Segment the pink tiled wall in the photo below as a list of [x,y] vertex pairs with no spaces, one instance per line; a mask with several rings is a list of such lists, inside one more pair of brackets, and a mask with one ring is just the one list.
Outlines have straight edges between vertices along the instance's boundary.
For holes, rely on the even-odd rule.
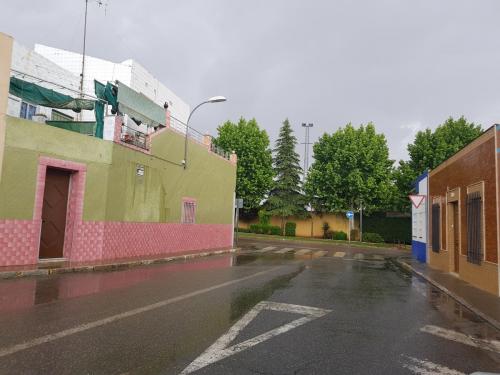
[[33,220],[0,220],[0,266],[15,265],[25,265],[38,263],[38,243],[40,222]]
[[[214,249],[228,248],[232,246],[232,226],[228,224],[191,224],[157,223],[113,222],[103,222],[82,221],[74,223],[73,236],[65,240],[72,242],[64,247],[72,250],[64,255],[69,261],[80,262],[129,258],[185,252],[193,252]],[[40,224],[36,221],[22,220],[0,220],[0,266],[36,264],[38,260],[39,244],[39,232]]]

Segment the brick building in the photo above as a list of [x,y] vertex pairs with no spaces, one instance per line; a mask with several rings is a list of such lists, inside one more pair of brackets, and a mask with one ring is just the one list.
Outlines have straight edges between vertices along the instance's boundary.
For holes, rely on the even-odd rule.
[[434,169],[429,174],[429,241],[428,262],[431,267],[455,274],[459,277],[477,287],[497,295],[499,294],[499,250],[498,162],[500,146],[500,124],[489,128],[480,136]]

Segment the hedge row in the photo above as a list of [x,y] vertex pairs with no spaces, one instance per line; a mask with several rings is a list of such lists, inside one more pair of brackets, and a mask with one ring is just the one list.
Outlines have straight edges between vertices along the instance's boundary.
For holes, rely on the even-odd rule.
[[370,242],[366,237],[367,234],[372,233],[379,234],[385,242],[394,243],[404,243],[411,244],[411,217],[386,217],[384,213],[379,214],[373,214],[370,216],[363,216],[363,241]]

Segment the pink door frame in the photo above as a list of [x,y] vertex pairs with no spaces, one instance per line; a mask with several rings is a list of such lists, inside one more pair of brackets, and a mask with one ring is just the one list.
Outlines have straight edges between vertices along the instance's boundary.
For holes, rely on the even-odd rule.
[[47,168],[50,167],[61,169],[71,172],[68,200],[68,207],[67,212],[63,254],[63,258],[70,259],[73,242],[73,237],[76,227],[82,222],[83,214],[83,204],[87,166],[85,164],[48,157],[40,155],[39,160],[35,196],[35,202],[33,214],[33,221],[36,226],[36,233],[38,233],[35,259],[39,259],[39,251],[41,231],[43,202]]

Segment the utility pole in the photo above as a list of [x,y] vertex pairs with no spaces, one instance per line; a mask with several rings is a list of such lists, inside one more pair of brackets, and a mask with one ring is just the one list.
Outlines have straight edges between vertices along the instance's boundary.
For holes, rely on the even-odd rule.
[[306,128],[305,129],[305,142],[303,143],[305,147],[304,154],[304,162],[303,177],[304,182],[306,178],[309,165],[309,145],[311,144],[309,140],[309,131],[312,126],[313,128],[313,123],[305,124],[307,123],[302,123],[302,127]]
[[364,201],[360,200],[360,242],[364,241],[362,239],[362,227],[363,211],[363,202]]

